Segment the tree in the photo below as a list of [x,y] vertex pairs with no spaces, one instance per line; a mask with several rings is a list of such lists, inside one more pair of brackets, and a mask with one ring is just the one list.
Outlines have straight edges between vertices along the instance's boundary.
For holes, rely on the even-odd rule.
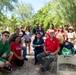
[[25,3],[26,4],[22,3],[18,4],[20,3],[16,4],[16,8],[14,12],[17,14],[18,18],[24,19],[27,18],[31,18],[33,14],[33,8],[31,4]]
[[76,9],[75,11],[76,7],[76,0],[52,0],[48,3],[42,8],[33,16],[36,22],[37,20],[40,24],[40,21],[44,26],[45,30],[48,28],[50,23],[53,23],[55,26],[56,27],[60,25],[63,25],[67,23],[72,25],[76,26]]
[[0,0],[0,13],[2,13],[8,11],[12,11],[14,8],[14,3],[15,3],[19,0]]

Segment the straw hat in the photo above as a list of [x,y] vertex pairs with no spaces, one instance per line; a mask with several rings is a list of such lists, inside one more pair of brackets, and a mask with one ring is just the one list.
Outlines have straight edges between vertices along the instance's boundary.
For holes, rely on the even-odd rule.
[[70,29],[74,29],[71,25],[69,28]]

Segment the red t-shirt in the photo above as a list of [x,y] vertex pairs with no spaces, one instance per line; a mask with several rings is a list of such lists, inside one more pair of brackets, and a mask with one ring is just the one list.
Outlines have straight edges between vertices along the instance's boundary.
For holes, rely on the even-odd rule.
[[[12,52],[14,52],[19,56],[21,56],[21,51],[22,49],[20,43],[12,42],[10,46]],[[15,60],[16,58],[17,57],[13,56],[12,60]]]
[[46,38],[44,45],[47,51],[55,52],[56,51],[59,46],[60,48],[60,44],[59,41],[55,36],[52,41],[50,38]]

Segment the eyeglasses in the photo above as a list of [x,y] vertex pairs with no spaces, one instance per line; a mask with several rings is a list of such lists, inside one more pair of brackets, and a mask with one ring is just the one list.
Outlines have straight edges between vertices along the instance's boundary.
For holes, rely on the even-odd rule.
[[54,32],[50,32],[50,34],[54,34]]
[[9,35],[5,35],[5,37],[9,37]]

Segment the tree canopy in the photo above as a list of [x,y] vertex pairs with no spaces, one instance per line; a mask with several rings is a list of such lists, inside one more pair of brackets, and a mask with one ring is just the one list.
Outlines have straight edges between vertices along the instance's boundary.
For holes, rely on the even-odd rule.
[[[32,28],[34,27],[36,22],[38,22],[43,25],[44,29],[46,30],[49,26],[49,24],[54,24],[56,28],[57,27],[60,25],[69,24],[69,25],[73,25],[75,28],[76,24],[76,9],[75,11],[76,7],[76,0],[50,0],[50,2],[46,3],[41,9],[37,11],[38,12],[34,14],[34,10],[31,4],[25,3],[18,3],[18,0],[1,0],[0,3],[1,4],[0,7],[0,17],[1,15],[0,20],[0,26],[8,26],[10,30],[16,28],[14,27],[19,27],[20,24],[23,24],[23,26],[27,25],[28,23],[31,27]],[[12,11],[12,13],[11,18],[8,17],[6,13],[6,16],[5,13],[4,15],[5,11]]]

